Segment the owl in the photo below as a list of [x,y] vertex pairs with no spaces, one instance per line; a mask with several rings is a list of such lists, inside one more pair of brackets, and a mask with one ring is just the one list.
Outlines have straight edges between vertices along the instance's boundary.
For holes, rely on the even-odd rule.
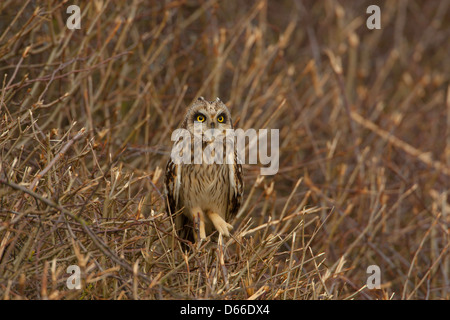
[[[227,155],[232,157],[231,161],[216,161],[212,163],[189,161],[178,163],[171,158],[167,163],[165,179],[166,208],[168,213],[172,215],[176,230],[179,237],[192,242],[204,239],[216,231],[224,236],[229,236],[233,226],[229,223],[239,210],[243,195],[243,172],[241,163],[238,161],[235,143],[233,149]],[[218,98],[214,101],[207,101],[201,96],[188,109],[180,128],[185,130],[193,141],[196,134],[196,129],[201,128],[202,132],[212,129],[223,137],[228,129],[233,129],[233,125],[230,112],[223,102]],[[205,151],[214,140],[203,139],[197,147]],[[196,147],[192,143],[192,150],[195,155]]]

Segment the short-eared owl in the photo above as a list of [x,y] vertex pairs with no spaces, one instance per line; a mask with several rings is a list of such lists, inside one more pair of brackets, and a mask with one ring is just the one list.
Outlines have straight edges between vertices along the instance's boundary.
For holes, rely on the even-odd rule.
[[[200,164],[196,162],[175,162],[172,156],[167,165],[165,178],[166,206],[168,213],[173,215],[177,232],[179,237],[192,242],[198,238],[202,239],[216,231],[225,236],[229,236],[229,232],[233,227],[229,222],[236,215],[241,204],[243,193],[242,165],[238,162],[235,144],[233,144],[233,150],[227,153],[223,152],[224,159],[229,154],[231,161],[215,161],[209,164],[204,161]],[[221,135],[226,135],[226,129],[234,129],[229,109],[218,98],[214,101],[208,101],[200,96],[188,110],[180,127],[186,131],[189,136],[189,140],[193,140],[198,128],[201,128],[201,132],[212,131]],[[214,140],[210,140],[203,137],[196,148],[192,143],[192,154],[199,150],[204,151]],[[191,159],[195,159],[193,154]]]

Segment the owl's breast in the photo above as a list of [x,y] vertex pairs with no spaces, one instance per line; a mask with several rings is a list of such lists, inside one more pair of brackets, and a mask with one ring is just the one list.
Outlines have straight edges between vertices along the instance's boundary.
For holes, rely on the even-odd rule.
[[191,164],[182,166],[183,173],[182,192],[186,209],[189,209],[195,207],[199,207],[204,211],[212,210],[220,214],[225,214],[227,207],[227,203],[229,180],[228,165],[212,164]]

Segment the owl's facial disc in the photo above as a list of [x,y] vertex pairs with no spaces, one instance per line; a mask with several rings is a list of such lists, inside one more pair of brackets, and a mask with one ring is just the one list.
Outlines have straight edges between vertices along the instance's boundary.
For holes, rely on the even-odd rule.
[[218,99],[212,101],[208,101],[201,97],[199,97],[192,107],[188,120],[187,127],[194,135],[199,135],[204,134],[208,131],[208,135],[217,136],[224,136],[227,129],[232,129],[232,124],[229,112],[226,106]]

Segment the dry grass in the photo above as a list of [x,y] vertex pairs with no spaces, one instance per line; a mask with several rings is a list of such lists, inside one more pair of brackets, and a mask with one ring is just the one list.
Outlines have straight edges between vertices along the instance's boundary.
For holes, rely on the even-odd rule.
[[[450,299],[449,248],[450,123],[449,52],[450,25],[448,1],[256,1],[252,2],[210,1],[79,1],[82,11],[81,30],[70,31],[65,27],[67,2],[11,1],[0,2],[0,285],[0,296],[5,299],[171,299],[175,298],[264,299]],[[171,147],[170,134],[177,126],[187,105],[200,94],[211,100],[218,96],[229,106],[239,128],[280,128],[280,173],[261,179],[258,166],[247,164],[245,206],[234,223],[234,236],[221,243],[204,243],[185,255],[174,237],[171,221],[164,209],[162,191],[163,172]],[[381,6],[382,30],[366,29],[366,7],[373,3]],[[68,290],[66,267],[75,264],[81,267],[83,278],[81,290]],[[370,291],[366,286],[368,265],[380,266],[382,289]]]

